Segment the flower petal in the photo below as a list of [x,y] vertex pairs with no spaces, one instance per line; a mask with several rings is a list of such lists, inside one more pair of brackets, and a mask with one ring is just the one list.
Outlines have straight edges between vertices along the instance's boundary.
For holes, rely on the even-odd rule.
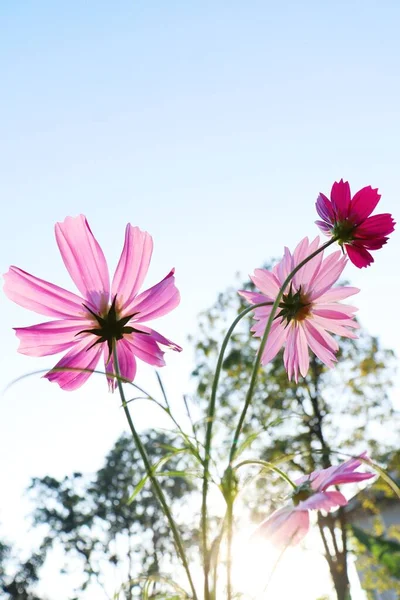
[[374,251],[382,248],[388,241],[388,237],[364,238],[358,238],[356,236],[352,244],[356,247],[360,247],[365,249]]
[[160,367],[165,366],[164,353],[160,348],[155,339],[149,334],[144,334],[134,333],[124,338],[129,345],[133,354],[140,359],[151,365]]
[[358,191],[354,196],[351,203],[350,216],[353,223],[358,224],[363,222],[373,211],[376,207],[381,197],[377,189],[373,189],[371,186],[367,186]]
[[124,310],[134,299],[140,289],[143,282],[147,274],[153,250],[153,242],[152,238],[148,233],[129,224],[126,226],[124,246],[114,276],[112,284],[112,297],[117,296],[120,310]]
[[353,320],[349,319],[346,321],[341,323],[336,320],[333,320],[315,315],[313,317],[313,325],[319,325],[323,329],[332,333],[353,339],[355,339],[358,337],[346,327],[356,329],[360,326]]
[[332,231],[332,227],[331,225],[319,220],[315,221],[315,223],[325,235],[331,235]]
[[346,258],[342,256],[340,249],[339,251],[333,253],[324,259],[313,283],[312,290],[310,290],[310,300],[316,300],[321,295],[330,289],[337,280],[345,268],[346,262]]
[[298,325],[298,336],[297,341],[298,359],[299,369],[302,376],[304,377],[307,375],[309,367],[309,357],[308,346],[306,336],[302,325]]
[[[97,364],[102,351],[102,344],[97,344],[93,347],[93,336],[89,335],[75,345],[55,366],[52,370],[47,373],[44,377],[52,382],[56,382],[63,390],[72,391],[77,389],[83,385],[91,375]],[[66,369],[59,371],[56,369]]]
[[302,511],[307,510],[320,510],[329,511],[339,506],[343,506],[347,505],[348,501],[341,492],[337,491],[325,491],[314,494],[307,499],[299,503],[297,509]]
[[315,326],[308,320],[304,323],[304,330],[308,344],[313,353],[327,366],[331,368],[337,360],[333,351],[337,350],[338,346],[335,340],[329,336],[331,341],[327,340],[327,333]]
[[175,285],[174,270],[173,268],[170,273],[160,282],[137,296],[129,305],[125,307],[125,312],[135,314],[133,321],[141,322],[160,317],[168,313],[176,307],[180,301],[180,295]]
[[366,219],[355,231],[355,238],[358,239],[378,238],[387,236],[394,231],[395,223],[391,214],[386,213],[373,216]]
[[309,366],[309,357],[307,341],[302,325],[297,324],[293,324],[289,329],[287,336],[287,340],[284,353],[284,362],[288,375],[289,380],[291,380],[293,374],[296,384],[298,381],[299,373],[304,376],[307,374]]
[[356,267],[361,268],[366,267],[373,263],[374,259],[370,253],[363,247],[354,245],[347,244],[345,245],[347,252],[347,254],[350,260]]
[[311,483],[312,489],[318,492],[325,491],[329,486],[345,483],[353,483],[376,476],[374,474],[355,471],[366,461],[367,463],[369,459],[367,452],[364,452],[357,457],[353,457],[339,464],[323,469],[316,470],[310,474],[302,476],[294,481],[298,486],[307,481]]
[[363,463],[360,458],[368,460],[368,456],[366,451],[357,457],[352,458],[340,464],[317,472],[313,482],[313,488],[316,484],[320,490],[324,490],[331,486],[347,483],[354,483],[375,477],[375,474],[356,471]]
[[255,324],[251,331],[258,332],[256,335],[262,336],[266,326],[266,321],[270,315],[272,310],[272,306],[266,306],[262,307],[255,308],[254,315],[254,319],[260,322]]
[[331,485],[335,485],[349,483],[357,483],[361,481],[367,480],[375,477],[375,473],[354,472],[350,473],[346,473],[338,474],[334,477],[333,477],[331,482],[324,485],[327,487]]
[[281,261],[274,267],[274,271],[279,281],[279,288],[282,286],[291,271],[293,270],[294,266],[291,253],[289,249],[286,246],[284,249],[284,255]]
[[359,293],[360,289],[355,287],[346,286],[342,286],[327,291],[318,298],[318,304],[321,305],[325,303],[329,303],[338,301],[346,298],[357,293]]
[[295,510],[294,507],[288,506],[276,511],[258,526],[252,537],[261,538],[265,538],[273,544],[279,547],[284,547],[298,544],[304,537],[308,531],[310,524],[308,511]]
[[345,320],[352,317],[353,313],[358,310],[356,307],[348,305],[336,304],[326,304],[322,305],[316,304],[316,306],[312,309],[313,315],[317,315],[328,319],[341,320]]
[[266,296],[265,295],[258,292],[253,292],[244,290],[240,290],[239,289],[238,294],[244,298],[249,302],[252,304],[257,304],[265,302],[270,302],[272,305],[272,303],[271,299]]
[[159,344],[167,346],[167,348],[180,352],[182,351],[182,348],[177,344],[165,337],[155,330],[141,324],[138,324],[135,328],[142,331],[146,333],[154,340]]
[[17,351],[23,354],[37,357],[55,354],[66,350],[77,344],[80,340],[76,336],[80,332],[93,326],[90,321],[64,320],[57,320],[43,323],[23,328],[15,328],[16,334],[20,341],[20,345]]
[[280,283],[278,279],[274,274],[269,271],[265,269],[255,269],[253,276],[250,276],[250,278],[254,284],[265,296],[266,301],[270,300],[274,301],[280,289]]
[[335,221],[335,217],[331,201],[327,198],[324,194],[320,193],[317,199],[316,204],[316,209],[318,214],[324,222],[332,227]]
[[292,379],[293,375],[297,384],[298,378],[298,356],[297,341],[298,333],[297,328],[293,322],[292,324],[287,327],[288,332],[287,337],[284,353],[284,365],[287,372],[289,381]]
[[23,307],[43,315],[54,317],[71,317],[82,318],[87,317],[87,312],[84,308],[80,297],[60,287],[32,275],[12,265],[8,272],[4,276],[5,282],[4,291],[8,298]]
[[86,219],[82,214],[75,218],[69,216],[61,223],[57,223],[55,227],[56,240],[64,263],[75,284],[84,297],[91,302],[92,306],[99,312],[108,304],[110,290],[108,268],[103,252],[92,233]]
[[[132,382],[135,378],[137,367],[135,356],[131,346],[127,338],[122,339],[117,341],[116,345],[119,369],[121,377],[126,380]],[[113,353],[109,357],[109,352],[107,346],[104,347],[104,358],[106,373],[110,375],[115,373],[114,366],[114,360]],[[110,391],[115,390],[118,384],[117,378],[113,376],[107,376],[107,379]]]
[[332,187],[331,194],[331,200],[336,217],[339,221],[344,220],[348,217],[350,207],[351,199],[351,195],[349,183],[344,182],[342,178],[339,182],[335,182]]
[[[309,243],[308,237],[304,237],[297,245],[293,253],[293,261],[294,265],[297,265],[311,253],[309,250],[312,244]],[[318,247],[319,238],[315,238],[318,240],[316,246]],[[315,239],[313,243],[315,245]]]
[[[288,329],[283,326],[279,321],[274,321],[271,327],[265,348],[262,357],[262,364],[264,365],[273,360],[273,359],[282,347],[287,337]],[[263,330],[265,332],[265,325]],[[260,334],[263,335],[263,332]]]
[[[321,252],[312,259],[307,262],[295,275],[293,279],[294,284],[298,289],[301,285],[303,291],[308,292],[308,290],[312,288],[313,283],[319,271],[323,257],[323,252]],[[316,251],[318,248],[320,240],[317,236],[313,241],[302,248],[298,247],[300,251],[296,254],[297,247],[295,251],[293,259],[294,259],[294,264],[297,265],[306,258]]]
[[337,341],[322,327],[316,323],[315,319],[310,319],[305,322],[305,329],[309,331],[318,342],[333,353],[337,352],[339,349],[339,345]]

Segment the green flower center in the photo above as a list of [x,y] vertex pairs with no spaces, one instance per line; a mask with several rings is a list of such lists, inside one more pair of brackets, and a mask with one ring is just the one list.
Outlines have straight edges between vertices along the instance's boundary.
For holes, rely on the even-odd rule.
[[85,333],[90,333],[99,338],[86,350],[88,350],[99,343],[107,343],[109,352],[109,359],[110,359],[113,347],[113,341],[123,339],[124,335],[135,332],[143,334],[145,333],[127,325],[127,323],[138,313],[134,313],[130,315],[120,318],[116,310],[116,296],[115,296],[106,316],[101,316],[94,312],[87,306],[83,304],[86,310],[96,319],[98,326],[93,328],[80,331],[77,335]]
[[354,238],[354,231],[356,228],[355,224],[346,219],[347,220],[336,222],[331,231],[332,235],[337,238],[338,243],[341,245],[351,242]]
[[297,487],[294,491],[292,495],[292,500],[294,505],[296,506],[302,501],[304,501],[311,497],[315,492],[311,486],[310,481],[306,481]]
[[287,294],[283,294],[282,300],[279,306],[282,310],[277,314],[276,318],[280,317],[288,322],[285,324],[288,325],[292,320],[301,321],[305,320],[309,316],[311,309],[311,304],[306,294],[302,293],[301,285],[296,292],[293,292],[292,285],[291,283],[289,291]]

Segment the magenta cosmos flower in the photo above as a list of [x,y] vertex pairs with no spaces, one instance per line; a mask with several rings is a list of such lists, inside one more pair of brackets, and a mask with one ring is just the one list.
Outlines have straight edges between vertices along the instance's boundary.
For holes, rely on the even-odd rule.
[[257,537],[267,538],[274,545],[283,547],[299,543],[309,530],[310,524],[309,510],[322,510],[327,512],[349,503],[344,495],[331,487],[347,483],[355,483],[372,478],[375,474],[356,471],[363,461],[369,460],[365,452],[358,457],[348,460],[337,466],[332,466],[326,469],[313,471],[310,475],[302,477],[295,482],[297,486],[291,496],[291,503],[276,511],[258,526],[253,535]]
[[[133,381],[136,371],[136,357],[152,365],[161,367],[165,364],[160,344],[179,351],[180,347],[143,323],[166,314],[179,305],[180,297],[175,284],[173,270],[160,282],[142,293],[138,293],[148,270],[153,248],[152,236],[129,224],[126,228],[124,246],[111,285],[105,257],[84,216],[80,214],[77,218],[67,217],[64,222],[55,224],[56,239],[64,264],[82,297],[34,276],[12,265],[5,277],[4,291],[9,298],[23,307],[56,319],[33,326],[14,329],[20,341],[19,352],[34,357],[51,355],[68,351],[45,377],[56,382],[65,390],[76,390],[88,379],[103,353],[107,373],[113,374],[113,348],[115,344],[121,374],[126,380]],[[115,388],[116,382],[114,377],[108,377],[110,388]],[[86,369],[81,372],[67,369]]]
[[[347,259],[338,251],[323,259],[323,252],[319,253],[297,272],[285,291],[277,313],[274,319],[262,357],[262,365],[270,362],[285,344],[284,363],[289,378],[298,381],[299,374],[306,376],[309,366],[309,348],[327,367],[332,367],[336,360],[335,355],[339,346],[330,333],[352,338],[356,337],[352,330],[358,327],[353,315],[357,308],[338,302],[358,292],[357,288],[345,286],[332,288],[344,269]],[[303,260],[319,248],[319,237],[309,244],[308,238],[303,239],[292,254],[285,247],[284,258],[270,271],[263,269],[256,269],[251,279],[260,292],[239,291],[240,294],[253,304],[265,302],[274,302],[282,285],[290,272]],[[262,337],[271,311],[271,306],[255,308],[254,317],[258,322],[252,327],[255,337]]]
[[388,240],[388,235],[393,232],[395,223],[391,214],[381,214],[370,216],[381,198],[377,189],[373,189],[369,186],[361,189],[351,199],[350,183],[341,181],[335,182],[332,187],[330,200],[321,192],[316,201],[316,210],[323,221],[315,221],[319,228],[327,235],[335,236],[342,247],[344,246],[351,261],[358,268],[369,266],[374,260],[369,251],[380,249]]

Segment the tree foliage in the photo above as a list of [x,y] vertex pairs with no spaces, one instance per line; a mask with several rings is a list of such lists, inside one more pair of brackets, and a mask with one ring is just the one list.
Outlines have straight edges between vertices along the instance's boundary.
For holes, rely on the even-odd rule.
[[[130,436],[122,435],[106,457],[104,465],[94,476],[87,476],[77,473],[59,480],[49,476],[33,480],[30,491],[35,505],[34,524],[45,529],[45,543],[47,551],[56,546],[61,546],[67,556],[81,565],[82,580],[77,592],[83,591],[92,583],[96,582],[103,590],[106,597],[113,597],[116,590],[111,590],[107,581],[112,575],[120,582],[119,598],[132,599],[138,595],[147,576],[159,575],[164,568],[175,568],[174,549],[168,526],[149,485],[144,485],[134,500],[130,501],[133,492],[141,480],[143,472],[140,456]],[[163,473],[163,487],[169,503],[179,505],[181,499],[191,491],[192,486],[189,480],[179,475],[184,460],[180,453],[172,454],[170,460],[160,467],[160,477]],[[178,441],[170,434],[152,430],[143,435],[144,445],[154,465],[169,453]],[[190,537],[189,532],[182,527],[183,538]]]
[[17,554],[16,549],[4,541],[0,541],[0,598],[7,600],[46,600],[42,597],[40,597],[33,591],[39,579],[39,573],[45,559],[45,554],[42,548],[38,551],[33,553],[29,558],[21,559]]

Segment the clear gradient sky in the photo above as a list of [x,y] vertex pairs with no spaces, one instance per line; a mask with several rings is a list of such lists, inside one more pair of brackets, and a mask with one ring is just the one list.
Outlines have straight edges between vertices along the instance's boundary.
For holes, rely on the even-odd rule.
[[[2,215],[0,222],[0,258],[2,274],[12,263],[38,276],[73,290],[54,241],[54,222],[84,212],[111,265],[115,265],[122,247],[124,227],[128,221],[152,233],[156,244],[148,284],[154,284],[174,266],[182,298],[181,306],[157,326],[160,331],[185,347],[184,354],[167,356],[168,366],[163,373],[167,385],[174,394],[188,389],[192,352],[185,337],[196,330],[196,315],[215,300],[217,293],[233,282],[236,271],[246,275],[271,256],[280,256],[284,244],[292,247],[305,235],[316,236],[314,202],[319,191],[329,192],[334,179],[347,178],[354,190],[370,184],[382,191],[381,210],[399,216],[400,63],[400,4],[396,1],[351,0],[334,2],[304,1],[123,1],[17,2],[3,0],[0,7],[0,192]],[[108,394],[102,378],[95,378],[77,393],[67,393],[37,376],[16,385],[0,399],[0,520],[1,532],[23,543],[28,525],[22,516],[29,506],[20,497],[31,476],[61,476],[74,470],[95,470],[125,425],[116,397]],[[398,315],[400,241],[396,231],[371,268],[359,271],[350,264],[345,274],[362,292],[355,298],[361,323],[398,352],[400,335]],[[54,365],[53,357],[35,360],[16,354],[17,341],[11,328],[44,320],[1,297],[1,388],[23,373]],[[150,369],[140,368],[137,380],[143,384],[153,380]],[[152,417],[143,406],[136,417],[143,426]]]

